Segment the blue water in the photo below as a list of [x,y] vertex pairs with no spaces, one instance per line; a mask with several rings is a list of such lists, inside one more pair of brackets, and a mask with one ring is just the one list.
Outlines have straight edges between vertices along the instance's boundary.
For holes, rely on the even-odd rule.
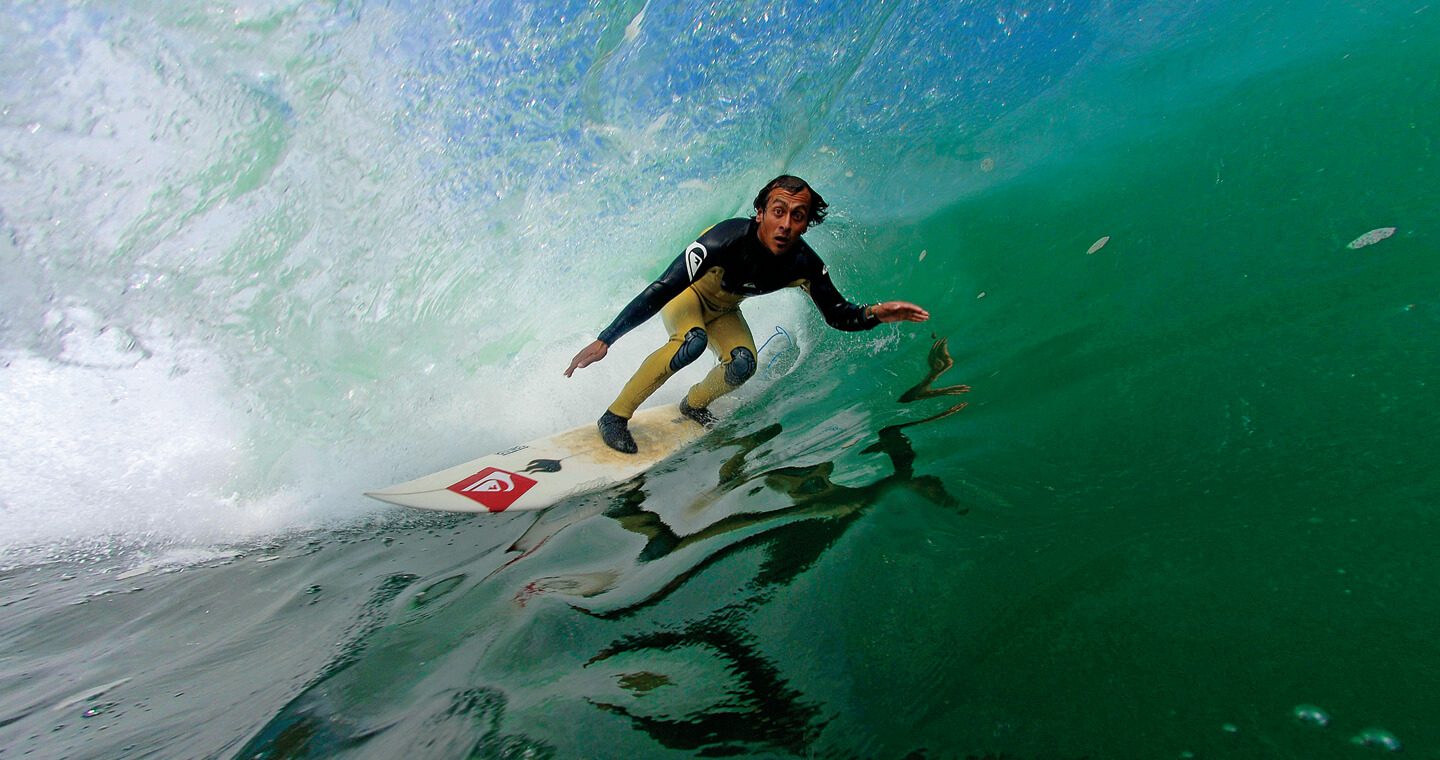
[[[305,758],[320,757],[1335,758],[1436,753],[1436,464],[1437,200],[1440,9],[1416,2],[650,3],[13,3],[0,9],[0,669],[0,758]],[[831,202],[831,217],[806,235],[850,299],[917,301],[933,320],[855,335],[831,331],[798,292],[751,300],[744,310],[758,338],[784,326],[799,347],[746,387],[720,428],[639,480],[531,514],[449,515],[386,508],[360,494],[594,419],[664,332],[648,324],[616,344],[605,361],[564,379],[568,359],[704,227],[745,210],[759,185],[782,171],[806,176]],[[671,402],[708,368],[702,360],[654,397]]]

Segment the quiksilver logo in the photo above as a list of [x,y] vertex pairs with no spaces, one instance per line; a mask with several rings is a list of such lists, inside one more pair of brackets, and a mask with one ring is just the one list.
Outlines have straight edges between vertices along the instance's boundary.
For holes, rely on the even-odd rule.
[[689,277],[693,282],[705,258],[708,254],[708,249],[698,241],[691,244],[685,251],[685,262]]
[[515,484],[509,473],[500,471],[495,472],[461,490],[465,492],[508,492],[514,490]]
[[448,487],[449,491],[456,493],[483,505],[492,512],[502,511],[512,505],[538,483],[534,479],[491,467],[482,470]]

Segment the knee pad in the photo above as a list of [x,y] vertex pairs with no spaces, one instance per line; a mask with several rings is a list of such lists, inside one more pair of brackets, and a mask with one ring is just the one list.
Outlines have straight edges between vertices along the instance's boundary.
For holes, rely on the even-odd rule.
[[730,386],[739,386],[749,379],[754,373],[756,369],[756,358],[750,349],[742,346],[731,350],[731,362],[726,366],[725,379]]
[[696,327],[687,332],[679,348],[669,364],[670,371],[674,372],[694,362],[704,351],[707,345],[708,338],[704,329]]

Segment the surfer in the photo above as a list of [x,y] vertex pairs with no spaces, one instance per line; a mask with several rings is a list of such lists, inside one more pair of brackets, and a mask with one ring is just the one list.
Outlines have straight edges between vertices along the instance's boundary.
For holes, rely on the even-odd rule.
[[928,320],[929,313],[916,304],[895,300],[860,306],[847,301],[834,286],[822,261],[801,237],[812,226],[823,222],[828,203],[802,179],[784,174],[765,185],[753,201],[755,212],[751,218],[735,218],[716,224],[691,243],[663,274],[630,302],[596,340],[578,352],[564,375],[602,360],[614,341],[659,312],[670,335],[669,342],[649,356],[597,423],[605,444],[618,451],[634,454],[639,450],[627,426],[637,408],[677,371],[695,361],[708,346],[718,354],[721,363],[690,390],[678,406],[682,414],[709,429],[717,424],[708,406],[719,397],[739,387],[756,372],[755,341],[738,307],[746,297],[770,293],[786,287],[800,287],[808,293],[829,325],[844,331],[868,330],[887,322]]

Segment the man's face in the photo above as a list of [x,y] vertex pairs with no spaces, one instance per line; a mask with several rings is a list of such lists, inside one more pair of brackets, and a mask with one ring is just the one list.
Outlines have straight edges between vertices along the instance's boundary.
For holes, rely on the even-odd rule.
[[808,228],[811,199],[811,193],[804,189],[797,194],[778,187],[771,190],[764,211],[757,216],[759,240],[773,254],[778,255],[788,251]]

